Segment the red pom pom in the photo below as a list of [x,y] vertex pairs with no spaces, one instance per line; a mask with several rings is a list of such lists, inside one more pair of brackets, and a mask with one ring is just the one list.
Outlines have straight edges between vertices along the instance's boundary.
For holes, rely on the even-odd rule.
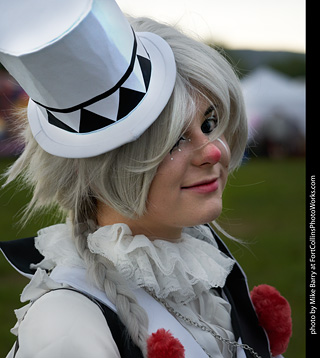
[[285,352],[287,348],[292,332],[291,308],[288,302],[274,287],[267,285],[260,285],[251,290],[251,298],[255,308],[260,324],[266,331],[269,339],[271,352],[274,357]]
[[183,346],[178,339],[173,336],[170,332],[163,329],[158,329],[158,331],[150,336],[147,341],[148,358],[185,358],[185,351]]

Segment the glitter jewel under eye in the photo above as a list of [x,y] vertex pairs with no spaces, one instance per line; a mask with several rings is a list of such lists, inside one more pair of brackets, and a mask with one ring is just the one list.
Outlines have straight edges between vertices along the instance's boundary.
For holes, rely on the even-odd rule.
[[181,136],[177,142],[175,144],[170,151],[170,154],[172,154],[172,153],[175,149],[179,147],[181,141],[186,141],[186,138],[182,136]]

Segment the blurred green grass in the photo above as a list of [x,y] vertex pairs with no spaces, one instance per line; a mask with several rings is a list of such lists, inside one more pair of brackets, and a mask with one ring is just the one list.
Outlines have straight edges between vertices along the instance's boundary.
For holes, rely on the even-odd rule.
[[287,358],[305,358],[305,162],[303,158],[283,160],[254,159],[243,165],[235,175],[230,178],[224,194],[224,210],[219,221],[220,225],[230,234],[247,242],[248,248],[234,244],[228,240],[229,247],[247,274],[250,289],[259,284],[268,284],[277,288],[283,296],[287,298],[291,306],[293,323],[293,334],[287,352],[283,355]]
[[[239,245],[227,239],[227,244],[247,274],[250,288],[263,283],[275,286],[289,301],[292,309],[293,325],[293,334],[285,358],[300,358],[305,357],[305,177],[305,162],[303,158],[285,160],[253,159],[244,164],[234,175],[230,177],[224,195],[224,209],[219,221],[220,225],[230,234],[247,242],[247,246]],[[28,280],[16,273],[4,259],[0,256],[0,356],[5,357],[16,338],[8,331],[16,322],[13,309],[23,306],[19,300],[19,295]],[[19,213],[24,205],[29,201],[30,194],[25,190],[13,195],[15,189],[14,184],[0,191],[0,219],[1,233],[0,240],[7,240],[34,235],[41,227],[52,224],[55,220],[50,214],[36,218],[22,228],[18,225]],[[13,161],[3,158],[0,162],[0,174]]]

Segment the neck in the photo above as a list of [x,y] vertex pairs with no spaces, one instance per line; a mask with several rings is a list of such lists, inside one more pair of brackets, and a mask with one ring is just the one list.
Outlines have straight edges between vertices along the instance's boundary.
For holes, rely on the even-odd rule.
[[123,223],[128,225],[133,235],[145,235],[152,241],[156,239],[161,239],[169,241],[175,241],[179,240],[181,236],[182,228],[177,227],[167,227],[161,223],[153,223],[149,220],[147,214],[143,216],[136,219],[132,219],[124,216],[110,207],[99,202],[98,207],[97,221],[99,226],[103,226],[112,225],[118,223]]

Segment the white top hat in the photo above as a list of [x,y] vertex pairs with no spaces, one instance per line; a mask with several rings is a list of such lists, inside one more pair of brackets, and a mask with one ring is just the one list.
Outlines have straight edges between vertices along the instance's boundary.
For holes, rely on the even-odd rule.
[[57,156],[73,158],[91,157],[109,151],[138,138],[157,118],[169,100],[175,83],[176,71],[174,56],[170,47],[162,38],[152,33],[135,33],[114,0],[12,0],[0,2],[0,61],[20,84],[30,97],[28,108],[28,118],[33,135],[41,147],[47,152]]

